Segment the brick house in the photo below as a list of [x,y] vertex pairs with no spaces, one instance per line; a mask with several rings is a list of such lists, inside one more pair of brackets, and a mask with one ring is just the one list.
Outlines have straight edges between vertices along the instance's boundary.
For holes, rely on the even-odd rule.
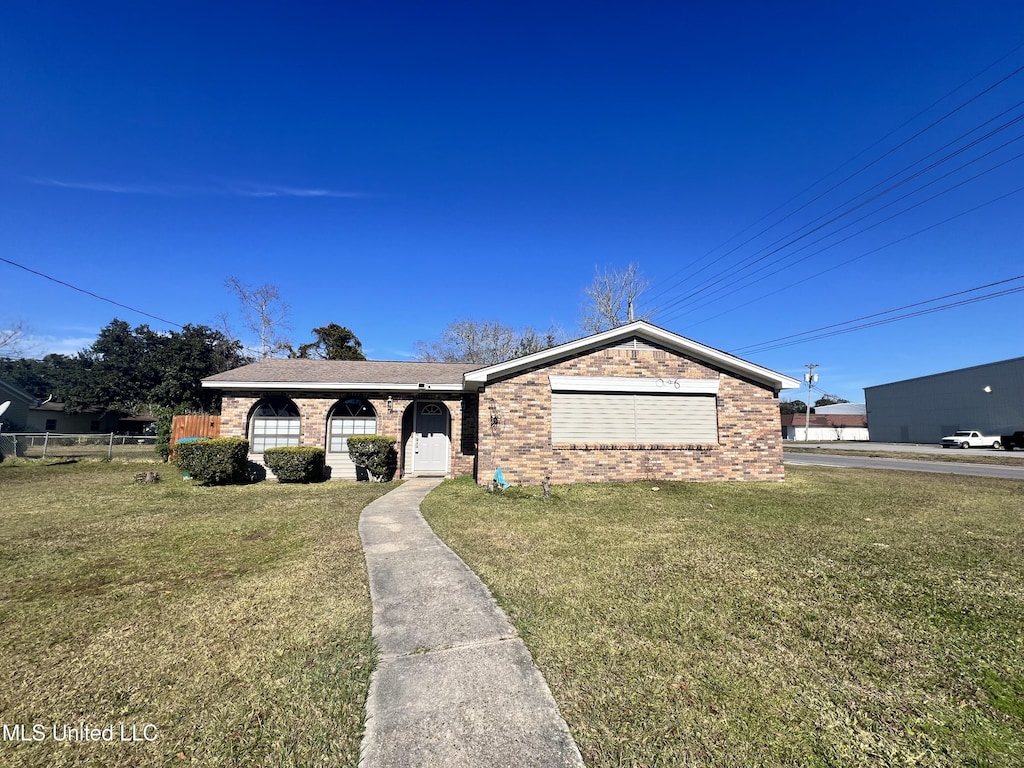
[[868,423],[866,414],[845,414],[811,413],[809,419],[804,412],[794,414],[780,414],[783,440],[808,441],[869,441]]
[[783,478],[778,392],[800,386],[799,381],[640,321],[496,365],[445,363],[269,359],[207,378],[202,386],[223,391],[221,435],[248,437],[255,459],[268,447],[283,445],[324,446],[333,478],[355,478],[356,470],[347,457],[346,436],[356,434],[387,434],[397,437],[400,474],[472,475],[481,483],[489,482],[498,466],[512,484],[538,484],[547,476],[555,483],[644,479],[713,480],[778,480]]

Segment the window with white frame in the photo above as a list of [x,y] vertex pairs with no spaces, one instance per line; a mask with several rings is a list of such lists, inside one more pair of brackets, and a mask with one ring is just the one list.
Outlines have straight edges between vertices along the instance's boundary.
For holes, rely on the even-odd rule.
[[335,408],[329,421],[328,450],[333,453],[348,453],[347,437],[354,435],[369,435],[376,434],[376,413],[372,406],[365,400],[361,398],[351,398],[339,403]]
[[283,397],[270,397],[260,402],[252,416],[250,445],[252,453],[263,453],[266,449],[278,447],[300,446],[301,426],[299,411],[292,401]]

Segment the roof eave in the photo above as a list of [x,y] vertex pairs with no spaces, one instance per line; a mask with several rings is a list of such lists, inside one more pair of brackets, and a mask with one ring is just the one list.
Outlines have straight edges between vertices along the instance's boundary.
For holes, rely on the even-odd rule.
[[468,388],[476,390],[498,376],[516,373],[547,361],[629,337],[638,336],[649,338],[675,350],[684,352],[716,364],[723,368],[743,375],[770,386],[776,391],[802,387],[801,383],[795,379],[748,362],[727,353],[703,345],[642,321],[632,323],[509,361],[468,372],[464,377]]
[[463,392],[462,384],[447,384],[429,383],[403,384],[376,382],[311,382],[298,380],[285,382],[279,381],[232,381],[202,380],[201,385],[205,388],[229,390],[290,391],[294,390],[317,391],[382,391],[405,392],[430,391],[451,392]]

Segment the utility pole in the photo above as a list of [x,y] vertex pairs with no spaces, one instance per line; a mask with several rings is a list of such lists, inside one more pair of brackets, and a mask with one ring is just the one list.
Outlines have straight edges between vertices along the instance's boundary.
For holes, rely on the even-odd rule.
[[818,379],[818,375],[814,373],[814,369],[820,364],[805,364],[808,369],[808,373],[803,376],[807,384],[807,395],[805,421],[805,442],[809,440],[809,422],[811,403],[811,392],[813,385],[817,383]]

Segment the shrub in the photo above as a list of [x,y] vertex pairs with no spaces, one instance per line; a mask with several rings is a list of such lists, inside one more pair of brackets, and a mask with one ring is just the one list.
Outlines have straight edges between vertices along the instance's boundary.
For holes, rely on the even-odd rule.
[[382,435],[356,435],[347,438],[349,456],[357,468],[365,469],[370,479],[376,482],[387,482],[392,479],[397,468],[397,453],[395,449],[396,438]]
[[204,485],[243,483],[247,480],[248,473],[247,469],[249,444],[248,440],[240,438],[212,438],[180,443],[175,446],[175,463],[179,468]]
[[172,407],[157,407],[153,409],[156,420],[155,424],[156,432],[155,450],[158,456],[164,461],[168,461],[169,457],[173,420],[174,415],[183,415],[192,411],[187,405],[183,404]]
[[276,476],[280,482],[297,482],[306,483],[324,480],[325,461],[325,449],[317,447],[301,447],[293,446],[266,449],[263,455],[263,462]]

